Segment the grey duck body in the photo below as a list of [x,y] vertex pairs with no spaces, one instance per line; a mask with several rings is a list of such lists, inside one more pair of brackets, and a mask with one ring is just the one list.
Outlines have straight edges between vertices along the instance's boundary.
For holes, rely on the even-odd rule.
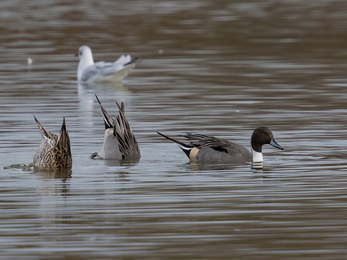
[[178,144],[179,146],[185,153],[191,161],[206,162],[233,163],[240,163],[249,161],[258,162],[263,162],[262,151],[262,146],[265,144],[269,144],[279,149],[283,150],[283,148],[274,140],[272,132],[266,127],[259,127],[252,133],[251,142],[252,150],[250,151],[243,146],[227,140],[201,134],[188,133],[183,136],[188,143],[184,143],[176,140],[161,133],[157,132],[160,135]]
[[210,162],[231,163],[235,163],[249,161],[253,158],[249,150],[243,146],[229,141],[224,139],[220,139],[215,137],[199,134],[186,133],[188,134],[184,136],[189,143],[199,150],[195,158],[193,154],[191,154],[191,160]]
[[114,119],[108,115],[107,111],[105,110],[97,96],[95,95],[97,100],[99,103],[101,111],[105,125],[105,130],[103,146],[100,152],[95,152],[91,155],[91,159],[92,158],[98,157],[102,159],[115,159],[119,160],[132,159],[140,159],[141,156],[139,147],[135,136],[132,131],[129,123],[125,116],[125,110],[123,101],[120,106],[116,101],[116,103],[119,109],[119,113]]

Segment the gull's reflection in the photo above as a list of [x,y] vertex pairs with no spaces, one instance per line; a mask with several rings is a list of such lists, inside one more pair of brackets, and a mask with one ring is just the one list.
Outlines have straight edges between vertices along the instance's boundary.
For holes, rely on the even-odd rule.
[[103,84],[94,84],[78,83],[78,88],[79,110],[79,116],[80,120],[84,123],[83,131],[92,131],[94,124],[92,119],[94,110],[98,105],[95,97],[95,93],[102,99],[104,103],[113,103],[116,101],[122,101],[128,104],[131,97],[126,85],[121,82],[113,82],[115,83]]
[[[81,119],[92,118],[93,114],[94,104],[96,102],[95,95],[96,94],[102,98],[105,102],[111,101],[112,102],[118,101],[122,101],[126,103],[130,100],[130,93],[126,85],[121,82],[113,82],[115,83],[103,84],[96,84],[78,83],[78,90],[79,108]],[[84,120],[86,126],[91,126],[92,123],[91,120]]]
[[78,83],[78,89],[79,109],[79,114],[84,123],[85,123],[86,127],[90,127],[92,125],[92,121],[90,120],[83,120],[86,118],[92,118],[93,111],[93,107],[95,96],[94,97],[95,94],[94,87],[87,84],[84,84]]

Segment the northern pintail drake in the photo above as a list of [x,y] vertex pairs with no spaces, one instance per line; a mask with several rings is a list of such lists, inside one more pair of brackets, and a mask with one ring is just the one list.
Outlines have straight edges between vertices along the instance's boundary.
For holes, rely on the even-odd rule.
[[35,155],[34,156],[33,163],[31,163],[23,170],[29,170],[30,167],[33,167],[38,170],[49,171],[61,170],[68,169],[72,169],[72,158],[70,146],[70,141],[68,133],[66,129],[65,118],[63,118],[63,121],[59,136],[45,129],[40,123],[34,115],[34,118],[37,124],[42,136],[42,140],[40,145]]
[[120,81],[127,76],[130,70],[135,67],[137,58],[132,60],[130,55],[122,55],[119,59],[114,62],[106,62],[102,61],[95,63],[94,62],[92,51],[89,46],[80,46],[78,55],[79,57],[78,71],[77,75],[78,77],[78,81],[87,83],[96,82],[105,82]]
[[259,127],[253,131],[251,139],[251,151],[241,145],[231,142],[227,140],[201,134],[196,134],[188,133],[182,136],[189,142],[188,144],[178,141],[159,132],[156,133],[178,144],[179,146],[185,153],[191,161],[217,162],[224,163],[237,163],[251,161],[254,163],[263,163],[262,148],[263,144],[269,144],[278,149],[284,150],[275,140],[271,131],[266,127]]
[[102,159],[115,159],[119,160],[130,159],[140,159],[141,155],[137,141],[131,129],[128,121],[125,116],[125,111],[123,101],[120,106],[116,101],[116,103],[119,109],[119,112],[115,119],[111,118],[105,110],[97,96],[95,95],[97,100],[99,103],[101,111],[105,125],[105,130],[103,146],[100,152],[94,152],[91,156],[91,158],[98,157]]

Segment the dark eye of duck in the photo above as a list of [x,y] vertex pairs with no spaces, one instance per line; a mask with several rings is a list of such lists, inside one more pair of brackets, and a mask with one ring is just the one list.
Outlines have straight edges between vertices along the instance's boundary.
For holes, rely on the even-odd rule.
[[82,51],[80,51],[79,55],[82,56]]

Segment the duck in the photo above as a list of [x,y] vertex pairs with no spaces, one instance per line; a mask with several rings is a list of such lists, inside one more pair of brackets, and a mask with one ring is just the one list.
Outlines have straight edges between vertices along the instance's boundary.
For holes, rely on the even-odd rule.
[[187,133],[183,136],[188,143],[185,143],[178,141],[159,132],[156,132],[163,137],[178,144],[178,145],[191,161],[200,162],[238,163],[250,161],[257,164],[262,164],[263,162],[262,148],[264,144],[268,144],[283,151],[285,149],[275,141],[273,134],[267,127],[257,127],[254,131],[251,137],[251,152],[245,147],[230,141],[202,134]]
[[122,160],[133,159],[137,160],[141,158],[140,150],[135,136],[132,131],[129,123],[125,116],[125,107],[122,101],[120,106],[118,102],[116,102],[119,112],[114,119],[109,116],[107,112],[102,105],[96,94],[95,96],[100,106],[102,116],[104,121],[105,127],[103,146],[100,152],[95,152],[89,157],[92,159],[96,157],[103,159],[111,159]]
[[34,118],[42,136],[42,140],[40,145],[38,149],[33,158],[33,162],[23,169],[27,172],[33,166],[35,170],[50,171],[63,170],[72,168],[72,157],[70,145],[70,141],[65,122],[65,118],[64,116],[63,121],[59,136],[45,129],[38,120],[34,115]]
[[114,62],[107,62],[101,61],[94,63],[92,51],[89,46],[84,45],[79,48],[79,53],[75,55],[79,57],[79,62],[78,66],[77,75],[78,81],[84,83],[103,82],[107,82],[122,81],[128,74],[132,68],[134,68],[138,59],[132,59],[130,55],[123,55],[118,59]]

